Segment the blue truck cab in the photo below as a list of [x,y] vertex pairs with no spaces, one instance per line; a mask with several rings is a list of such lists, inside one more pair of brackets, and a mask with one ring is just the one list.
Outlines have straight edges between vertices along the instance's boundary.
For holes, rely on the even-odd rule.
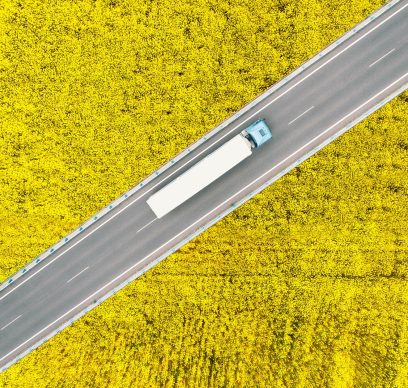
[[257,148],[272,138],[272,133],[265,120],[266,119],[259,119],[241,132],[243,136],[247,138],[250,142],[253,148]]

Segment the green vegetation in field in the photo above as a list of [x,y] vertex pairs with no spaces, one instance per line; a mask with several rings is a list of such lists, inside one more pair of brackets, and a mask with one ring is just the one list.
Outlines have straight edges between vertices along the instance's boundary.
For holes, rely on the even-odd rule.
[[[253,386],[284,387],[404,387],[408,385],[408,325],[406,315],[408,308],[408,224],[407,195],[408,135],[407,96],[406,92],[323,150],[77,322],[0,375],[0,387]],[[342,0],[160,1],[4,1],[0,5],[0,195],[3,203],[0,218],[0,278],[7,277],[133,185],[384,3],[380,0]]]

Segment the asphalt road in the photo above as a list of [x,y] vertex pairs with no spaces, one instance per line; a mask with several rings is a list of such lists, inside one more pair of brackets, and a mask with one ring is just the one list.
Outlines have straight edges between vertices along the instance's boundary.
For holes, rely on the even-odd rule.
[[[18,355],[28,350],[78,313],[186,238],[225,210],[282,171],[389,95],[408,83],[408,0],[404,0],[391,8],[381,16],[289,82],[174,165],[124,202],[9,286],[0,292],[0,368],[10,365]],[[235,135],[258,118],[266,118],[274,138],[228,173],[182,205],[161,219],[157,219],[146,203],[148,197],[204,156]]]

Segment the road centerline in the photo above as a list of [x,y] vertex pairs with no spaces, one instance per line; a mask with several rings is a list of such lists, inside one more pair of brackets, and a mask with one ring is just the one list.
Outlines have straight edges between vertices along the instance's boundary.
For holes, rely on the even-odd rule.
[[369,65],[369,67],[372,67],[373,66],[385,58],[390,54],[396,50],[397,49],[393,48],[381,57]]
[[288,125],[290,125],[300,118],[306,114],[314,108],[314,106],[312,106],[298,116],[289,122]]
[[88,269],[89,269],[89,266],[88,266],[71,278],[66,282],[68,284],[69,283],[84,272]]
[[150,225],[155,221],[158,219],[156,218],[154,219],[148,223],[138,230],[137,230],[136,234],[140,232]]
[[4,330],[5,329],[20,318],[22,315],[20,315],[14,319],[10,322],[1,328],[0,331]]

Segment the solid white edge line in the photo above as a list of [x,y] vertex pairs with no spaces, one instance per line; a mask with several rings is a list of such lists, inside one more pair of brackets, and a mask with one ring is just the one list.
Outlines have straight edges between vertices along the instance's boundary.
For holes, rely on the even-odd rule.
[[373,66],[383,59],[396,50],[394,47],[393,49],[392,49],[384,55],[369,65],[369,68]]
[[172,238],[155,250],[146,256],[138,262],[106,284],[102,287],[65,313],[41,330],[32,336],[24,342],[1,358],[0,361],[3,360],[37,336],[80,306],[89,299],[90,299],[99,293],[104,289],[119,279],[132,270],[169,243],[180,236],[186,231],[204,219],[210,214],[229,201],[237,195],[264,177],[277,167],[283,164],[297,153],[315,141],[351,115],[360,109],[369,102],[378,97],[382,93],[397,83],[402,79],[408,75],[408,72],[365,102],[331,126],[283,160],[256,179],[239,191],[206,214]]
[[136,232],[136,234],[138,233],[147,227],[155,221],[158,219],[156,218],[154,219],[147,224],[145,225]]
[[311,106],[311,107],[298,116],[288,123],[288,125],[290,125],[297,120],[303,116],[315,107],[313,106]]
[[0,301],[22,285],[32,277],[40,272],[49,265],[71,249],[84,239],[92,234],[101,227],[121,213],[135,202],[151,191],[160,184],[203,153],[208,150],[208,148],[216,144],[240,126],[252,118],[262,110],[286,94],[295,87],[307,79],[316,72],[329,63],[369,34],[378,28],[391,18],[400,12],[408,6],[408,4],[406,4],[375,26],[335,55],[309,74],[304,77],[267,104],[246,119],[240,124],[236,126],[225,134],[213,144],[203,150],[191,159],[167,176],[165,177],[158,183],[145,192],[134,199],[128,204],[114,214],[100,225],[91,231],[85,236],[46,264],[37,271],[14,287],[8,292],[0,298]]
[[20,315],[13,320],[1,328],[0,331],[1,331],[3,330],[9,326],[21,317],[23,315]]
[[71,278],[66,282],[67,284],[71,282],[71,281],[80,275],[85,271],[90,268],[89,267],[89,266],[85,268],[77,274]]

